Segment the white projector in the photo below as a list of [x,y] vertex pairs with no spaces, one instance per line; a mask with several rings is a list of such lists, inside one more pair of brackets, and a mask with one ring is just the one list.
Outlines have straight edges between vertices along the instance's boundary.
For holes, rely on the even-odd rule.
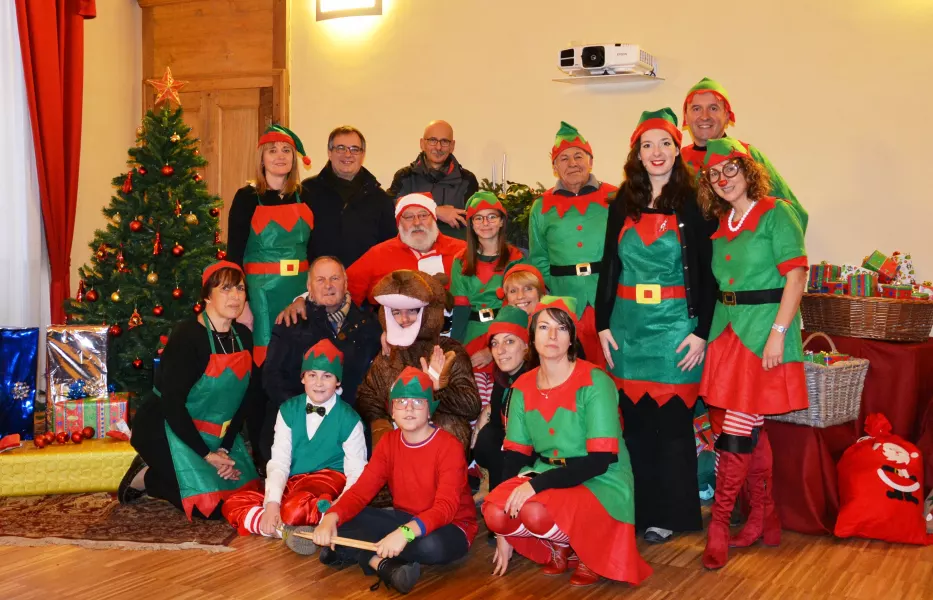
[[657,61],[653,56],[635,44],[596,44],[598,45],[577,46],[561,50],[559,57],[559,69],[572,76],[587,75],[609,75],[634,73],[648,75],[656,75]]

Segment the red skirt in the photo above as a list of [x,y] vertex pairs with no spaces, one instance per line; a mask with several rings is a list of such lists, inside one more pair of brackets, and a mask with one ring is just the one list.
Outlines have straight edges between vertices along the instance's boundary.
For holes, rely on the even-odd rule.
[[[651,575],[652,569],[640,556],[636,547],[634,525],[618,521],[611,517],[593,493],[582,484],[571,488],[546,490],[531,497],[533,501],[543,504],[559,529],[568,535],[571,546],[583,564],[603,577],[636,585]],[[511,537],[507,538],[517,552],[536,563],[546,564],[551,556],[550,546],[538,537]],[[518,476],[508,480],[499,485],[486,496],[485,501],[503,511],[506,502],[513,489],[527,481],[527,477]]]
[[703,374],[699,392],[709,406],[752,414],[773,415],[808,408],[808,397],[803,362],[784,363],[766,372],[761,364],[762,359],[744,346],[731,327],[727,326],[723,333],[708,345]]

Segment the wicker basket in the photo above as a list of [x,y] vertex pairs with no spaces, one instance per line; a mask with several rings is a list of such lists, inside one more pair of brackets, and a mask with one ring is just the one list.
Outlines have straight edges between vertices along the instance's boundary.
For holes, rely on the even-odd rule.
[[[824,428],[854,420],[859,417],[863,387],[869,363],[867,359],[852,358],[832,365],[804,362],[804,366],[810,407],[806,409],[768,417],[772,420],[820,428]],[[830,338],[823,333],[815,332],[803,342],[804,347],[816,336],[821,336],[827,340],[833,352],[837,352],[835,346]]]
[[933,301],[874,297],[858,297],[829,294],[817,294],[805,293],[800,306],[805,330],[820,331],[835,335],[893,341],[922,342],[927,340],[933,327]]

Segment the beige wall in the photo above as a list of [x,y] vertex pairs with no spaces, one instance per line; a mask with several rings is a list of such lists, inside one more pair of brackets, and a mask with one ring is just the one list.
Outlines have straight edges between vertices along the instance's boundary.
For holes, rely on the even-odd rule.
[[[617,183],[631,132],[641,110],[681,105],[686,90],[704,75],[719,79],[730,91],[738,121],[733,134],[760,147],[772,159],[811,213],[808,250],[811,258],[853,263],[875,248],[911,252],[922,276],[933,280],[933,199],[928,185],[931,161],[927,142],[933,135],[931,40],[933,2],[922,0],[787,1],[707,4],[677,0],[666,4],[586,0],[471,0],[467,1],[385,0],[385,16],[315,23],[313,0],[291,0],[290,37],[291,127],[302,136],[317,169],[324,164],[326,135],[333,126],[349,122],[361,128],[369,140],[366,164],[387,187],[395,170],[413,159],[424,123],[442,117],[455,124],[458,158],[480,178],[489,177],[492,163],[508,151],[509,178],[530,183],[552,181],[548,151],[561,118],[572,123],[589,139],[596,153],[596,175]],[[634,42],[658,56],[664,82],[630,87],[555,84],[557,52],[570,43]]]
[[110,180],[126,169],[127,150],[135,143],[135,131],[141,116],[141,11],[136,0],[108,0],[98,3],[98,17],[85,23],[85,68],[83,126],[76,221],[72,249],[71,280],[73,293],[78,287],[78,268],[90,260],[91,252],[88,246],[96,229],[104,227],[106,221],[99,210],[110,203],[113,188]]

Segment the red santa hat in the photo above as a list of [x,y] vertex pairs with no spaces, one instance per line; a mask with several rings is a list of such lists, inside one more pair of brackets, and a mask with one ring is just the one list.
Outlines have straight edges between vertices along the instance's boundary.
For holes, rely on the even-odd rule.
[[407,208],[414,207],[421,207],[429,211],[436,221],[437,215],[437,206],[429,192],[422,193],[414,193],[401,197],[397,202],[395,209],[395,216],[397,224],[402,214]]

